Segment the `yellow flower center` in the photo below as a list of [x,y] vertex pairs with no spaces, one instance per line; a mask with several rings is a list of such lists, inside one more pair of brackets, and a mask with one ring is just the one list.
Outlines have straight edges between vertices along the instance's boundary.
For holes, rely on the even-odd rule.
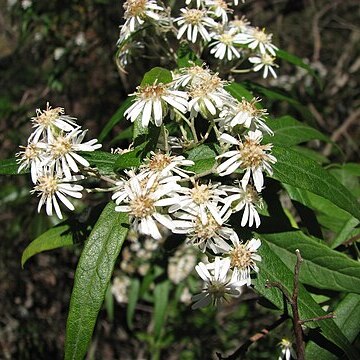
[[266,43],[268,40],[268,35],[266,34],[264,30],[261,30],[257,29],[255,30],[253,35],[255,39],[262,43]]
[[64,109],[60,107],[59,107],[52,109],[48,106],[46,110],[37,112],[37,116],[32,120],[42,126],[51,126],[54,122],[54,121],[58,119],[60,115],[64,114]]
[[62,136],[58,136],[55,141],[51,146],[51,154],[54,159],[61,157],[62,157],[71,151],[72,147],[72,143],[70,139],[66,137]]
[[125,18],[140,16],[143,16],[145,12],[147,0],[128,0],[123,6],[125,10]]
[[231,261],[231,265],[232,267],[236,267],[242,269],[244,269],[254,264],[254,262],[251,257],[251,253],[248,249],[247,251],[245,244],[240,244],[234,248],[229,254],[230,259]]
[[144,218],[148,216],[153,214],[155,211],[154,200],[152,199],[147,195],[142,195],[137,197],[130,201],[130,205],[129,203],[131,209],[130,214],[138,218]]
[[202,223],[200,218],[197,218],[195,222],[195,234],[198,238],[192,242],[196,245],[198,245],[203,242],[209,240],[214,237],[221,226],[218,224],[212,216],[208,214],[207,219],[208,217],[208,221],[205,225]]
[[204,12],[203,10],[195,9],[187,9],[187,10],[183,15],[183,17],[186,23],[193,25],[197,25],[200,24],[204,16]]
[[156,171],[160,171],[166,168],[171,162],[171,157],[165,154],[160,153],[156,153],[158,154],[153,155],[149,162],[149,168],[152,170]]
[[261,58],[262,58],[262,63],[268,65],[274,65],[274,62],[275,58],[271,56],[270,55],[265,53],[266,54],[263,54]]
[[226,45],[232,45],[233,41],[233,35],[226,33],[225,33],[221,35],[219,40]]
[[160,83],[158,84],[157,84],[141,86],[137,88],[138,92],[138,95],[143,99],[151,99],[158,98],[165,94],[166,92],[166,87],[164,84]]
[[42,192],[45,196],[51,196],[57,191],[58,187],[58,181],[54,176],[50,175],[44,175],[38,178],[38,185],[34,186],[34,190]]
[[240,166],[244,169],[251,168],[255,168],[259,167],[268,156],[264,151],[272,149],[270,145],[260,145],[256,140],[252,140],[247,138],[243,144],[241,144],[241,150],[240,148],[242,162]]
[[206,202],[210,199],[210,190],[208,186],[204,184],[203,185],[199,185],[197,182],[192,190],[191,188],[191,196],[193,201],[198,205],[204,204]]

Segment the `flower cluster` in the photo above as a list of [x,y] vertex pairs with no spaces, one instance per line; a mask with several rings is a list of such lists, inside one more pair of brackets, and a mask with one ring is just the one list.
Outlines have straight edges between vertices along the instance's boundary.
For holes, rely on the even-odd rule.
[[[208,252],[215,256],[215,262],[196,266],[198,274],[206,283],[202,293],[195,297],[197,307],[207,303],[211,298],[215,304],[227,294],[234,296],[241,294],[241,286],[251,285],[251,271],[259,271],[256,263],[262,259],[256,253],[261,243],[257,238],[243,243],[229,222],[233,214],[241,212],[238,223],[241,227],[260,227],[261,220],[258,212],[262,207],[261,191],[264,187],[264,172],[271,176],[276,158],[271,154],[272,144],[262,144],[263,132],[274,135],[266,123],[267,110],[261,108],[260,99],[236,99],[226,89],[227,83],[205,66],[194,65],[172,72],[172,81],[165,84],[156,82],[138,88],[133,103],[124,114],[131,121],[139,121],[145,128],[151,124],[164,127],[167,117],[172,122],[176,121],[181,131],[182,138],[172,137],[173,150],[179,152],[196,145],[199,141],[195,125],[200,121],[208,124],[208,129],[202,141],[212,132],[217,137],[221,150],[211,173],[217,173],[220,179],[225,179],[224,183],[201,179],[201,176],[194,176],[186,167],[195,164],[183,156],[160,152],[152,154],[137,171],[131,170],[125,172],[125,177],[118,182],[119,189],[112,195],[117,204],[116,210],[129,213],[132,220],[132,228],[140,233],[158,239],[163,238],[159,227],[163,226],[173,233],[186,235],[186,244],[195,246],[204,253]],[[231,184],[227,183],[228,176],[235,177]],[[221,292],[217,286],[224,285]]]
[[83,187],[72,182],[83,179],[83,176],[78,174],[80,170],[79,166],[90,166],[89,162],[77,152],[84,151],[94,151],[102,146],[94,139],[83,143],[87,130],[82,130],[80,126],[76,124],[76,119],[65,114],[64,108],[57,107],[52,109],[48,102],[45,110],[36,109],[36,116],[31,119],[34,130],[29,137],[27,146],[22,147],[22,151],[17,153],[19,166],[18,171],[30,169],[31,177],[34,187],[31,193],[37,193],[40,198],[38,212],[45,205],[47,215],[51,216],[54,209],[57,216],[62,220],[62,215],[58,201],[65,205],[70,210],[74,210],[74,205],[65,197],[81,198]]
[[[207,0],[185,1],[186,7],[181,8],[178,16],[174,17],[161,5],[154,0],[129,0],[124,3],[125,15],[125,22],[121,27],[118,43],[119,48],[127,51],[119,51],[119,65],[123,69],[130,60],[132,54],[128,43],[139,43],[139,37],[134,36],[141,30],[146,30],[149,26],[152,30],[151,37],[156,33],[163,37],[163,33],[172,32],[178,40],[184,40],[192,44],[197,43],[201,49],[208,48],[210,55],[221,62],[231,62],[233,70],[238,68],[246,59],[249,67],[240,71],[262,71],[264,79],[270,74],[276,79],[275,69],[279,66],[275,63],[277,47],[272,42],[272,34],[260,28],[251,26],[249,21],[244,17],[240,18],[236,16],[232,19],[233,10],[228,2],[224,0]],[[239,1],[234,1],[233,5],[237,6]]]

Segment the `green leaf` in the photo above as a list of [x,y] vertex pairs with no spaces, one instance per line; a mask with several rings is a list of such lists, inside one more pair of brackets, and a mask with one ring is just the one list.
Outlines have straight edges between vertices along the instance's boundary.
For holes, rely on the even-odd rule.
[[110,281],[107,288],[105,295],[105,307],[107,314],[108,317],[111,323],[112,322],[114,321],[114,297],[111,290],[111,281]]
[[[232,82],[231,84],[227,85],[224,87],[226,91],[230,93],[232,96],[241,101],[242,99],[243,98],[244,98],[249,101],[251,101],[254,97],[252,93],[240,83]],[[260,106],[260,104],[258,103],[256,104]]]
[[65,349],[65,359],[79,360],[84,358],[93,332],[97,316],[105,297],[105,293],[109,283],[115,262],[117,258],[128,231],[128,214],[115,212],[115,204],[111,202],[104,209],[85,244],[76,270],[67,323]]
[[[335,310],[335,317],[334,321],[349,341],[350,343],[353,342],[360,331],[360,296],[356,294],[347,294],[344,298],[338,305]],[[329,352],[328,349],[320,347],[320,346],[313,342],[309,342],[306,348],[306,359],[329,360],[335,360],[339,358],[338,355],[335,355]]]
[[313,286],[317,288],[338,291],[355,292],[360,294],[360,263],[351,259],[344,254],[331,249],[326,245],[306,235],[300,231],[293,231],[291,232],[286,232],[270,234],[261,234],[260,237],[268,242],[271,249],[279,256],[289,269],[293,269],[296,262],[295,250],[299,249],[304,260],[301,267],[300,278],[301,282]]
[[288,62],[293,64],[306,70],[310,75],[314,77],[321,88],[322,88],[322,83],[319,77],[316,73],[313,68],[307,64],[300,58],[283,50],[279,49],[276,52],[277,57],[281,58],[287,61]]
[[355,197],[340,183],[328,172],[315,162],[308,158],[289,148],[277,146],[273,148],[272,154],[277,158],[277,162],[273,166],[274,173],[272,177],[282,182],[303,189],[307,190],[313,193],[329,200],[337,206],[351,214],[360,220],[360,207]]
[[133,318],[138,300],[139,299],[140,287],[140,283],[139,279],[135,278],[134,277],[131,281],[128,299],[128,302],[126,314],[126,318],[129,329],[133,329]]
[[106,124],[104,128],[102,130],[98,138],[99,142],[103,142],[110,132],[114,127],[116,125],[124,118],[124,114],[127,109],[129,108],[132,103],[134,99],[134,95],[126,99],[117,110],[109,120]]
[[[255,289],[280,309],[283,309],[284,305],[283,295],[278,288],[266,288],[266,281],[281,283],[288,292],[292,294],[293,286],[293,272],[289,270],[279,257],[269,246],[266,241],[262,241],[262,245],[259,249],[259,253],[262,257],[262,261],[258,263],[260,269],[259,273],[254,281]],[[352,346],[332,319],[325,319],[327,320],[308,322],[307,326],[313,328],[320,328],[322,335],[329,340],[342,349],[351,360],[355,360],[359,358],[358,352],[350,347]],[[298,303],[300,319],[308,319],[323,316],[327,313],[318,305],[301,283],[299,285],[299,294]]]
[[94,151],[92,152],[81,152],[81,154],[85,159],[89,161],[91,167],[95,167],[99,170],[100,174],[105,175],[113,174],[114,172],[114,167],[116,162],[121,155],[117,154],[112,154],[107,152],[101,151]]
[[257,92],[261,94],[267,98],[271,100],[287,102],[289,104],[300,113],[303,119],[311,125],[316,126],[316,120],[311,112],[307,107],[302,104],[297,100],[287,95],[283,92],[272,88],[271,89],[255,83],[247,82],[246,84],[248,88],[255,92]]
[[0,160],[0,175],[15,175],[29,173],[30,171],[30,169],[23,169],[20,174],[18,172],[19,164],[15,161],[18,159],[14,158],[9,158],[11,159],[6,159]]
[[190,166],[185,169],[192,171],[196,173],[200,173],[211,170],[216,162],[216,158],[215,160],[216,155],[215,151],[207,145],[202,144],[202,145],[196,147],[191,150],[187,153],[188,159],[194,161],[195,165]]
[[170,83],[172,80],[172,75],[170,71],[164,68],[160,67],[154,67],[154,68],[147,72],[145,74],[140,85],[140,86],[151,85],[155,83],[164,83],[162,84]]
[[293,146],[292,148],[298,153],[299,153],[307,157],[320,164],[327,164],[330,162],[328,158],[323,155],[318,151],[305,147],[299,146]]
[[347,240],[351,235],[355,228],[359,223],[359,221],[348,213],[335,205],[331,201],[302,189],[297,188],[289,185],[284,185],[291,199],[297,201],[306,206],[316,211],[318,215],[317,218],[320,224],[324,227],[334,232],[337,235],[329,242],[330,248],[335,248]]
[[267,125],[274,131],[274,136],[265,135],[263,141],[265,143],[272,143],[276,145],[291,146],[312,140],[317,139],[327,142],[331,141],[328,137],[324,135],[319,131],[303,123],[298,121],[290,116],[284,116],[277,119],[267,121]]
[[188,67],[194,66],[194,64],[200,66],[202,65],[202,62],[195,54],[191,49],[187,42],[181,42],[179,48],[177,52],[177,64],[179,68]]
[[67,246],[73,245],[73,237],[69,225],[61,225],[61,224],[48,230],[42,234],[34,240],[27,246],[22,255],[21,262],[22,268],[28,259],[29,260],[33,256],[44,251],[51,250],[62,247]]
[[115,171],[119,171],[124,169],[135,168],[139,167],[142,163],[143,159],[146,155],[146,149],[148,142],[146,141],[132,150],[128,152],[126,152],[118,156],[118,158],[115,164]]
[[154,335],[156,339],[160,338],[164,323],[169,299],[170,286],[170,282],[171,281],[167,280],[157,284],[154,291],[154,302],[155,300],[154,309]]

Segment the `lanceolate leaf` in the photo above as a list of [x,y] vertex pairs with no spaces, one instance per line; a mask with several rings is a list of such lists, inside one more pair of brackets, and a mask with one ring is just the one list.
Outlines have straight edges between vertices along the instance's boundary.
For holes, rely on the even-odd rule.
[[315,72],[313,68],[307,64],[300,58],[283,50],[279,49],[276,53],[277,56],[293,64],[306,70],[311,75],[315,78],[320,86],[322,86],[320,79]]
[[114,265],[126,236],[128,229],[128,214],[114,212],[115,207],[114,203],[109,203],[103,211],[88,239],[86,242],[77,267],[67,323],[65,351],[65,360],[79,360],[84,358],[90,341],[98,314],[104,299],[106,290],[111,277]]
[[283,183],[292,185],[299,188],[307,190],[329,200],[334,204],[353,215],[360,220],[360,207],[355,197],[340,183],[330,174],[315,162],[308,158],[289,148],[277,146],[273,148],[273,155],[277,158],[277,162],[273,166],[274,172],[273,177]]
[[331,249],[326,245],[307,236],[300,231],[294,231],[292,232],[287,232],[271,234],[261,234],[260,237],[267,240],[272,250],[279,256],[289,269],[293,269],[296,261],[295,250],[299,249],[304,260],[301,267],[300,280],[304,283],[322,289],[326,289],[338,291],[355,292],[360,294],[360,263],[351,259],[344,254]]
[[92,152],[82,152],[81,154],[85,159],[89,161],[91,167],[93,167],[97,168],[100,173],[101,174],[106,175],[115,173],[114,172],[114,167],[116,162],[120,155],[116,154],[113,154],[102,151],[94,151]]
[[72,234],[70,230],[70,226],[66,224],[67,225],[59,225],[52,228],[48,230],[42,234],[34,240],[27,246],[22,255],[21,262],[22,268],[27,260],[33,256],[41,252],[67,246],[73,245],[73,238]]
[[134,277],[131,281],[128,298],[128,302],[126,316],[128,326],[131,330],[133,327],[133,319],[137,303],[139,298],[140,288],[140,283],[139,279],[135,278]]
[[[233,83],[230,84],[224,87],[232,96],[241,101],[243,97],[244,98],[249,101],[251,101],[253,98],[254,97],[252,93],[248,90],[241,84],[233,82]],[[260,105],[259,102],[258,105]]]
[[330,139],[319,131],[309,126],[304,123],[298,121],[290,116],[284,116],[277,119],[267,121],[267,125],[274,131],[274,136],[265,135],[263,141],[265,143],[272,143],[276,145],[291,146],[305,142],[315,139],[324,140],[322,141],[330,142]]
[[[266,241],[262,241],[262,244],[259,250],[262,260],[259,264],[260,271],[257,277],[254,281],[255,289],[280,309],[284,308],[283,296],[279,289],[275,288],[266,288],[265,286],[267,279],[271,282],[280,282],[288,292],[292,294],[293,286],[293,271],[290,271],[277,254],[275,254]],[[323,336],[335,344],[345,352],[349,359],[356,360],[359,358],[359,354],[353,349],[347,339],[332,319],[321,320],[307,323],[307,326],[313,328],[319,328]],[[315,301],[305,288],[300,283],[299,290],[299,296],[298,300],[300,319],[308,319],[325,315],[324,311]]]
[[[356,294],[347,294],[344,298],[338,305],[334,311],[336,316],[334,321],[338,326],[349,341],[349,342],[353,342],[360,331],[360,296]],[[306,348],[306,359],[327,360],[335,360],[339,358],[338,355],[329,352],[328,349],[320,347],[320,346],[313,342],[309,342]]]
[[[16,161],[16,158],[12,158],[8,159],[0,160],[0,175],[18,175],[18,171],[19,165]],[[21,174],[28,173],[31,171],[28,169],[24,169],[21,173]]]
[[356,231],[355,228],[359,223],[359,221],[347,212],[341,209],[328,200],[302,189],[296,188],[289,185],[284,185],[291,199],[295,200],[312,209],[318,213],[317,218],[322,226],[336,233],[336,236],[329,242],[330,248],[336,248],[352,236],[353,232]]
[[135,97],[131,96],[126,99],[117,110],[115,113],[109,120],[105,126],[102,130],[98,138],[99,142],[103,142],[110,132],[114,127],[116,125],[124,118],[124,113],[130,106],[131,105],[134,98]]
[[166,280],[156,285],[154,292],[154,299],[155,303],[154,308],[154,332],[155,338],[159,338],[165,321],[165,317],[169,298],[170,284],[170,280]]

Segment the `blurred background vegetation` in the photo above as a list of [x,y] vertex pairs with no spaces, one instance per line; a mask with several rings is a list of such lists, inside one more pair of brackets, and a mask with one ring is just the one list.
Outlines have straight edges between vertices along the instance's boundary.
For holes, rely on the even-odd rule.
[[[0,133],[1,159],[13,157],[30,133],[30,117],[35,115],[35,108],[44,108],[48,100],[53,106],[63,106],[67,113],[78,118],[80,124],[89,129],[90,137],[96,136],[129,93],[133,91],[144,73],[152,65],[156,65],[156,59],[150,63],[139,58],[130,65],[128,74],[118,73],[114,59],[119,26],[122,22],[123,2],[110,0],[71,0],[33,1],[0,0]],[[279,79],[263,81],[253,74],[250,79],[275,87],[299,100],[309,111],[308,120],[340,146],[312,144],[312,148],[336,162],[357,162],[359,158],[360,118],[359,82],[360,56],[359,2],[355,0],[248,0],[240,9],[254,25],[264,27],[274,34],[274,44],[306,60],[317,72],[323,84],[322,89],[305,73],[288,64],[283,64],[278,71]],[[41,254],[32,259],[21,270],[20,261],[22,252],[29,243],[52,225],[52,220],[43,215],[35,216],[37,199],[29,195],[30,181],[24,177],[1,177],[0,182],[0,359],[62,359],[65,325],[74,272],[81,246]],[[187,359],[210,358],[214,349],[220,352],[231,352],[252,335],[274,320],[274,316],[258,306],[252,293],[240,303],[234,304],[238,309],[234,315],[228,316],[233,309],[226,306],[219,312],[209,309],[202,313],[193,313],[186,305],[181,309],[170,309],[164,344],[164,359]],[[89,357],[99,359],[146,359],[152,342],[141,332],[146,330],[149,309],[145,308],[135,320],[136,337],[124,324],[125,305],[116,305],[113,321],[104,310],[97,324]],[[279,338],[273,337],[258,343],[248,358],[259,359],[275,358],[274,350],[269,351],[282,338],[279,333]],[[288,113],[288,105],[283,102],[264,101],[271,115],[282,115]],[[111,135],[115,137],[121,130],[121,125],[114,128]],[[120,145],[105,143],[104,150]]]

